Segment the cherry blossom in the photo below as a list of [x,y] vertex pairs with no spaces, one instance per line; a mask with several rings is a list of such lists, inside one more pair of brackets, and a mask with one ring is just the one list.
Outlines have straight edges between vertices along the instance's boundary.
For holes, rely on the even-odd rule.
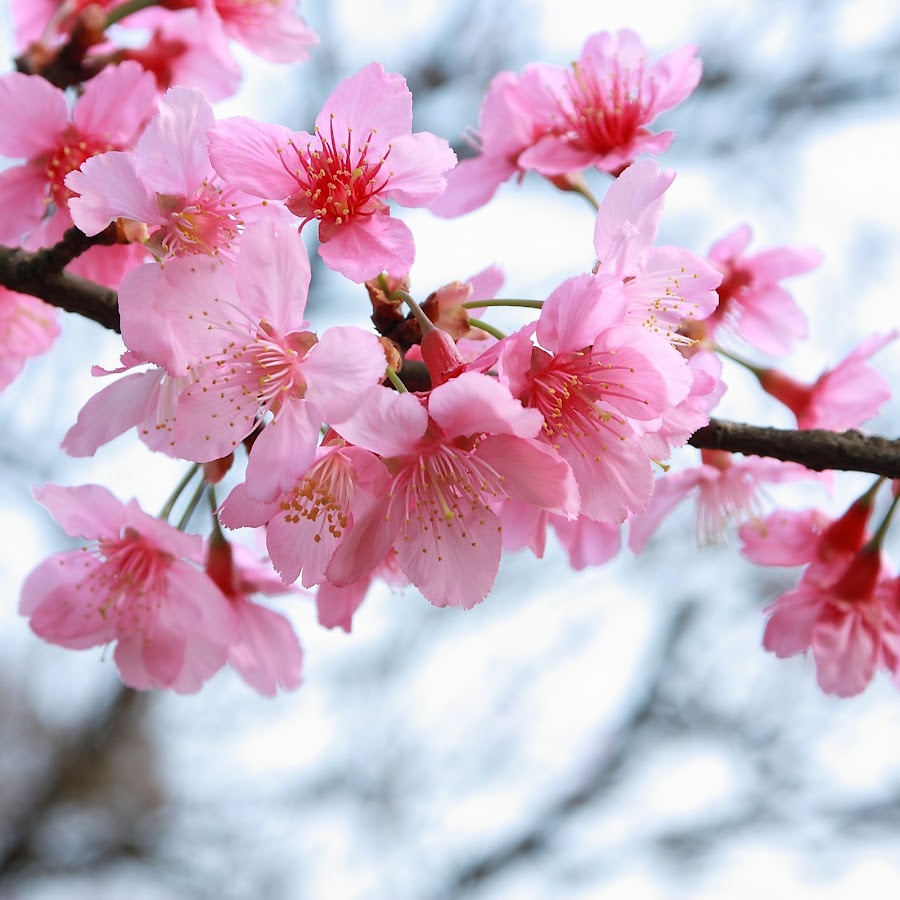
[[206,551],[206,573],[228,600],[237,620],[237,637],[228,647],[228,661],[244,680],[263,695],[274,696],[279,688],[290,690],[301,685],[302,650],[292,625],[285,616],[249,599],[252,595],[261,594],[269,596],[299,593],[294,589],[287,587],[271,572],[271,567],[260,561],[247,548],[225,541],[220,532],[214,532]]
[[[4,216],[0,229],[0,242],[34,249],[55,244],[73,223],[67,206],[73,193],[65,184],[66,176],[98,153],[130,147],[154,109],[156,94],[153,78],[132,61],[107,68],[89,82],[70,112],[65,93],[41,78],[15,72],[0,77],[0,153],[13,158],[24,158],[26,162],[0,172],[0,203],[15,214]],[[115,286],[125,271],[144,254],[140,247],[94,247],[69,266],[69,271]]]
[[871,496],[864,496],[833,522],[817,512],[777,513],[757,525],[746,524],[741,531],[745,557],[764,565],[786,565],[809,564],[796,588],[781,596],[764,610],[769,616],[763,640],[764,647],[782,658],[812,650],[816,665],[818,683],[824,692],[843,697],[854,696],[865,688],[878,668],[888,668],[897,676],[900,671],[900,609],[897,604],[897,579],[889,574],[886,561],[877,544],[870,542],[866,527],[872,510]]
[[534,438],[542,426],[539,412],[523,408],[496,379],[469,371],[434,389],[425,397],[378,388],[371,391],[357,413],[337,429],[348,440],[383,457],[392,475],[390,488],[368,509],[338,548],[326,572],[327,580],[337,587],[347,587],[365,577],[393,547],[401,570],[429,601],[436,605],[472,607],[486,597],[496,577],[501,551],[501,523],[494,509],[510,497],[568,516],[577,514],[577,491],[568,464]]
[[318,37],[297,12],[297,0],[196,0],[200,9],[214,11],[220,20],[225,33],[264,59],[277,63],[297,62],[308,58],[310,48],[319,42]]
[[[159,93],[163,93],[176,84],[201,90],[208,100],[215,102],[233,96],[240,86],[241,71],[230,51],[228,38],[223,31],[215,10],[205,8],[199,9],[185,9],[157,16],[153,22],[147,23],[152,29],[144,45],[120,50],[117,55],[124,60],[134,60],[154,76]],[[152,8],[141,13],[142,17],[157,9]]]
[[717,306],[716,289],[722,276],[703,259],[687,250],[669,246],[654,246],[664,205],[664,195],[676,176],[672,170],[660,170],[655,160],[644,160],[629,166],[610,187],[600,204],[595,224],[594,246],[598,261],[595,271],[602,275],[614,275],[622,281],[628,308],[628,321],[664,334],[677,343],[687,343],[677,332],[683,322],[706,319]]
[[698,541],[702,544],[714,543],[723,540],[726,527],[740,524],[750,518],[762,514],[762,485],[815,477],[815,473],[798,464],[754,456],[742,457],[719,450],[701,450],[701,465],[671,472],[657,479],[653,497],[642,515],[634,517],[630,522],[629,545],[634,552],[639,552],[672,509],[692,494],[696,497],[696,529]]
[[321,446],[317,451],[315,461],[293,487],[272,502],[257,502],[248,496],[245,485],[239,484],[224,502],[219,512],[220,522],[229,528],[266,526],[266,546],[274,567],[285,583],[293,583],[302,574],[302,584],[307,588],[325,581],[326,569],[337,548],[363,512],[387,489],[390,474],[382,462],[370,452],[338,441]]
[[449,218],[468,213],[486,204],[504,182],[515,176],[521,180],[529,168],[521,164],[522,154],[549,131],[556,106],[547,94],[545,82],[563,78],[559,69],[541,64],[532,64],[520,75],[510,72],[501,72],[492,80],[480,111],[478,130],[469,135],[470,142],[478,152],[476,156],[461,160],[447,176],[447,190],[429,208],[438,216]]
[[148,124],[133,153],[124,151],[103,153],[88,159],[80,170],[67,175],[66,186],[80,196],[72,197],[69,208],[75,225],[88,235],[95,235],[120,216],[149,225],[151,231],[147,245],[158,259],[203,254],[233,261],[245,221],[262,218],[266,210],[258,199],[230,186],[223,186],[211,166],[206,148],[207,134],[215,119],[208,101],[195,89],[177,87],[170,89],[160,103],[158,115]]
[[124,505],[104,488],[93,485],[70,487],[47,485],[34,491],[36,500],[44,505],[69,535],[85,538],[89,543],[81,549],[59,552],[41,563],[27,579],[22,589],[20,612],[29,618],[32,630],[47,641],[76,650],[116,642],[114,658],[124,683],[138,689],[161,688],[192,694],[226,662],[228,647],[238,638],[237,618],[229,603],[213,582],[192,561],[203,547],[199,535],[187,535],[143,512],[134,500]]
[[762,389],[789,407],[796,417],[797,427],[802,429],[821,428],[838,431],[856,428],[876,415],[893,393],[887,380],[866,362],[874,354],[898,337],[897,329],[883,335],[871,335],[833,368],[822,373],[813,384],[804,384],[774,368],[756,370]]
[[709,251],[708,259],[722,274],[722,281],[718,288],[719,302],[716,311],[705,320],[703,334],[717,341],[723,331],[733,331],[763,352],[773,356],[782,356],[790,352],[797,340],[804,338],[807,330],[805,318],[793,297],[780,283],[785,278],[809,272],[822,262],[822,254],[811,248],[778,247],[747,256],[746,249],[753,237],[749,225],[741,225],[715,243]]
[[647,128],[660,113],[672,108],[688,97],[700,80],[701,62],[695,57],[696,47],[688,44],[670,52],[653,64],[649,63],[647,51],[634,31],[623,29],[614,35],[604,31],[588,37],[580,56],[562,80],[554,79],[545,86],[557,106],[553,129],[519,156],[519,165],[548,176],[554,176],[593,167],[616,175],[643,153],[657,155],[668,148],[675,135],[670,131],[654,133]]
[[527,328],[501,343],[500,369],[514,396],[543,415],[543,438],[572,466],[581,494],[581,514],[598,521],[619,522],[645,507],[653,490],[652,463],[632,422],[656,420],[686,397],[692,380],[686,361],[666,339],[638,326],[626,324],[626,303],[622,287],[615,278],[584,275],[566,280],[545,302],[535,329],[540,347],[533,346]]
[[0,288],[0,390],[8,386],[22,370],[26,359],[44,352],[53,344],[59,332],[59,328],[54,308],[35,297]]
[[254,442],[247,470],[247,489],[252,499],[266,501],[291,488],[312,462],[322,422],[341,423],[354,412],[367,388],[383,380],[386,359],[376,336],[352,326],[332,327],[317,338],[304,317],[310,270],[304,246],[291,229],[265,220],[244,234],[233,278],[211,260],[174,259],[157,277],[158,267],[146,266],[131,275],[122,289],[123,336],[141,340],[142,347],[133,348],[178,377],[196,368],[198,377],[178,398],[174,443],[175,454],[202,463],[229,455],[240,442],[273,415]]
[[216,170],[228,182],[256,196],[286,201],[288,209],[305,223],[319,221],[320,255],[329,267],[359,283],[384,271],[401,277],[409,272],[416,254],[412,234],[404,223],[390,215],[389,198],[407,207],[429,206],[445,189],[444,173],[455,165],[456,158],[446,141],[428,132],[412,133],[412,97],[402,76],[385,73],[379,63],[373,63],[342,82],[330,96],[316,120],[314,135],[240,117],[219,121],[210,132],[210,156]]

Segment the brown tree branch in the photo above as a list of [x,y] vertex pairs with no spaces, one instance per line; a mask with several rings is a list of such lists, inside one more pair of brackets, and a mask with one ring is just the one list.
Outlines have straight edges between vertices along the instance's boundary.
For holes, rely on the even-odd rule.
[[[795,462],[815,471],[840,470],[866,472],[900,480],[900,441],[866,435],[854,430],[838,433],[819,429],[789,430],[764,427],[713,419],[690,438],[688,443],[694,447],[768,457]],[[75,228],[69,229],[61,242],[53,247],[31,253],[18,248],[0,247],[0,283],[10,289],[35,296],[67,311],[82,315],[114,331],[120,330],[117,296],[115,291],[64,271],[64,266],[92,246],[116,243],[116,232],[114,224],[99,235],[88,237]]]
[[95,321],[104,327],[118,332],[120,328],[117,296],[115,291],[76,275],[64,272],[64,268],[75,258],[94,246],[110,245],[116,242],[115,225],[91,238],[75,228],[68,229],[60,242],[52,247],[33,252],[0,246],[0,283],[11,290],[37,297],[52,305]]
[[866,472],[891,478],[900,478],[900,440],[890,440],[882,437],[865,435],[855,430],[838,433],[820,429],[800,430],[785,430],[712,419],[708,425],[698,430],[688,441],[690,445],[703,449],[715,449],[796,462],[814,471],[839,470]]

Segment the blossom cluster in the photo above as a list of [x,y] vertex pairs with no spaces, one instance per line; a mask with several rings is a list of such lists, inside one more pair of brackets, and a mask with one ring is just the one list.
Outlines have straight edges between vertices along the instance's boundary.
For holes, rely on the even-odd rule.
[[[649,158],[667,150],[675,134],[649,130],[657,116],[688,98],[701,77],[695,47],[682,46],[653,63],[633,32],[593,34],[570,69],[540,63],[495,77],[484,100],[473,156],[460,162],[444,137],[413,130],[412,97],[404,78],[373,62],[336,86],[308,132],[242,117],[218,120],[211,104],[231,86],[227,40],[235,38],[274,62],[301,59],[316,40],[289,2],[169,1],[135,13],[127,3],[69,3],[16,4],[23,57],[34,63],[93,27],[104,40],[87,41],[83,64],[100,68],[74,100],[37,70],[0,77],[0,153],[20,162],[0,174],[0,197],[11,212],[0,226],[0,240],[32,250],[55,245],[72,225],[87,237],[116,234],[77,257],[68,270],[117,289],[124,354],[110,381],[83,406],[61,445],[71,456],[87,456],[133,427],[150,450],[194,463],[159,519],[97,486],[36,488],[35,495],[67,533],[89,543],[40,563],[23,587],[21,610],[41,638],[76,650],[111,643],[122,680],[134,687],[192,692],[227,663],[263,694],[300,684],[301,650],[289,620],[250,597],[314,592],[321,624],[348,630],[373,581],[413,585],[433,605],[471,608],[490,595],[504,550],[543,553],[551,530],[576,568],[604,563],[619,551],[621,526],[638,553],[678,501],[696,494],[700,535],[710,541],[741,522],[746,557],[762,564],[810,564],[798,589],[772,605],[764,645],[783,656],[812,647],[823,689],[845,695],[860,690],[878,667],[900,674],[898,582],[880,556],[880,528],[873,538],[813,515],[763,514],[761,484],[820,476],[797,464],[704,450],[698,466],[655,474],[708,420],[724,392],[722,358],[744,365],[797,419],[798,428],[854,429],[876,414],[891,391],[867,360],[898,334],[874,335],[811,385],[739,357],[732,340],[771,356],[785,355],[805,334],[805,318],[781,281],[814,269],[821,259],[814,249],[784,247],[747,254],[751,229],[741,225],[703,254],[657,242],[666,194],[676,174]],[[462,216],[489,201],[503,181],[529,173],[587,198],[597,212],[584,266],[538,301],[497,300],[503,277],[494,269],[438,287],[420,304],[410,291],[416,241],[396,207],[427,208],[439,216]],[[305,317],[312,268],[299,231],[315,220],[321,261],[368,292],[375,331],[352,324],[319,329]],[[13,354],[1,374],[8,383],[26,356],[48,349],[58,326],[38,300],[10,293],[0,296]],[[185,533],[195,502],[177,528],[166,519],[192,477],[211,503],[210,538]],[[153,36],[143,50],[116,50],[106,29],[132,18]],[[508,336],[481,317],[501,303],[538,313]],[[269,560],[260,561],[220,528],[258,530]],[[583,172],[601,173],[609,184],[598,203]],[[198,39],[176,41],[189,16]],[[214,494],[220,481],[231,489],[220,504]]]

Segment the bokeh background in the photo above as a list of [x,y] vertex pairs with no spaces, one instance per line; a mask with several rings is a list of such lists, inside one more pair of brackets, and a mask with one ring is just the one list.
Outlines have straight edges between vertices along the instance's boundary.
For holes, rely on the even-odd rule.
[[[192,698],[124,691],[100,649],[77,653],[41,644],[16,613],[18,585],[38,560],[66,545],[64,536],[29,495],[33,483],[100,483],[157,511],[183,470],[126,436],[88,460],[65,459],[57,447],[80,405],[98,388],[89,365],[113,366],[121,349],[117,338],[90,322],[67,315],[54,352],[34,360],[0,399],[0,898],[29,898],[428,900],[538,900],[788,897],[798,900],[900,895],[900,694],[881,676],[859,698],[839,702],[818,692],[810,659],[777,660],[760,649],[764,605],[789,586],[797,574],[746,565],[731,544],[697,549],[689,507],[672,516],[639,559],[625,552],[604,568],[574,573],[555,543],[540,562],[523,553],[505,559],[493,594],[472,612],[433,609],[413,590],[374,589],[356,617],[352,635],[321,629],[311,600],[296,597],[279,605],[294,620],[305,649],[305,686],[291,694],[262,699],[226,670]],[[663,218],[661,240],[700,251],[743,220],[754,227],[754,248],[809,243],[826,253],[822,268],[789,284],[810,319],[811,339],[785,364],[794,375],[810,381],[867,333],[899,325],[900,11],[895,3],[858,0],[644,3],[454,0],[410,3],[306,0],[302,12],[323,39],[307,64],[274,67],[236,49],[247,76],[242,92],[216,109],[307,129],[333,85],[373,59],[406,76],[415,98],[416,127],[451,139],[460,154],[491,76],[536,60],[566,64],[591,32],[631,26],[657,55],[683,42],[698,43],[705,76],[694,96],[662,121],[678,135],[662,162],[679,170]],[[455,222],[403,210],[418,242],[412,289],[418,296],[496,262],[506,270],[505,296],[543,298],[563,279],[592,266],[592,215],[586,204],[535,179],[504,187],[493,204]],[[310,316],[316,326],[367,320],[368,300],[360,289],[315,262]],[[736,367],[720,415],[760,424],[792,424]],[[832,492],[801,486],[773,493],[772,501],[840,510],[872,481],[868,476],[840,475]],[[868,429],[893,438],[900,430],[900,401],[893,399]],[[875,361],[894,384],[900,384],[900,354],[890,346]],[[0,64],[12,65],[9,10],[3,2]]]

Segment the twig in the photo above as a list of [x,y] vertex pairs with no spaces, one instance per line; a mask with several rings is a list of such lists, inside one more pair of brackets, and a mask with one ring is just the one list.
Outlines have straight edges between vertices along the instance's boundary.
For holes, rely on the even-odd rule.
[[883,437],[865,435],[855,430],[838,433],[820,429],[800,430],[785,430],[712,419],[710,424],[698,430],[688,441],[690,445],[703,449],[716,449],[795,462],[815,471],[838,470],[866,472],[890,478],[900,478],[900,440],[890,440]]
[[76,275],[64,272],[64,267],[91,247],[115,244],[115,233],[108,230],[90,238],[75,228],[70,228],[58,244],[35,252],[0,246],[0,283],[11,290],[37,297],[52,305],[95,321],[104,327],[118,332],[120,328],[117,295],[115,291]]

